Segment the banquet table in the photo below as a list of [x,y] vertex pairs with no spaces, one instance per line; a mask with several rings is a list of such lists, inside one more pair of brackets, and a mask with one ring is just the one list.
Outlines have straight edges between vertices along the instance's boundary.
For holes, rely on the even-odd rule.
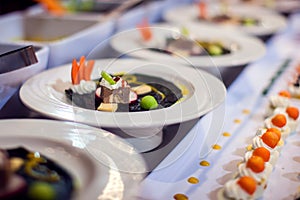
[[[237,164],[242,161],[245,150],[258,127],[262,125],[264,112],[268,102],[268,98],[271,94],[275,94],[279,91],[286,88],[292,72],[300,61],[300,53],[295,51],[300,44],[300,31],[296,29],[300,23],[300,15],[295,14],[288,18],[288,27],[283,31],[273,36],[266,41],[267,49],[266,55],[262,58],[245,66],[239,66],[222,70],[221,75],[228,90],[225,102],[217,108],[201,118],[165,127],[163,141],[160,147],[142,154],[150,171],[141,183],[137,198],[146,200],[173,199],[175,194],[184,194],[190,199],[217,199],[217,191],[235,174]],[[300,155],[299,151],[300,141],[300,136],[298,130],[287,139],[275,168],[272,173],[267,187],[260,199],[294,199],[299,192],[300,184]],[[39,119],[51,119],[39,113],[29,109],[21,102],[18,89],[2,108],[0,112],[0,119],[30,118]],[[300,108],[300,100],[293,99],[292,104]],[[208,162],[210,166],[203,166],[199,163],[204,160]],[[211,147],[217,143],[221,148],[216,150]],[[200,182],[191,183],[189,178],[193,178]],[[157,20],[158,15],[152,15],[153,21]],[[128,19],[133,15],[137,13],[128,13]],[[230,133],[229,137],[222,133]],[[126,27],[120,27],[121,31]],[[279,70],[281,73],[277,77]]]

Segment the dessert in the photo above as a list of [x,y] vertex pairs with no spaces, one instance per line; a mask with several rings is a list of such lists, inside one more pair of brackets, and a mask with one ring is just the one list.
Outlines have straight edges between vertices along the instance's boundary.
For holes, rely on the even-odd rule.
[[267,184],[267,181],[273,169],[273,166],[269,163],[264,161],[263,157],[254,155],[252,155],[247,161],[242,163],[238,165],[238,170],[239,176],[249,176],[255,179],[255,180],[257,184],[256,192],[256,196],[261,196]]
[[287,122],[288,120],[288,114],[284,112],[285,113],[273,113],[275,114],[265,119],[264,123],[266,128],[276,128],[280,130],[281,132],[281,136],[283,140],[288,137],[291,132],[291,128],[289,127]]
[[266,117],[268,117],[274,114],[274,110],[277,108],[285,108],[289,106],[290,104],[290,100],[291,96],[289,92],[284,90],[275,95],[271,95],[269,98],[269,104],[266,110]]
[[[76,62],[73,62],[72,70],[72,81],[73,85],[64,91],[68,99],[75,105],[84,108],[101,111],[116,112],[128,112],[145,111],[164,108],[171,106],[183,98],[183,94],[180,88],[179,88],[174,84],[161,78],[142,74],[124,74],[112,75],[102,70],[100,80],[91,80],[87,78],[83,79],[84,75],[79,75],[79,79],[77,74],[86,74],[80,71]],[[91,72],[91,69],[87,70]]]
[[55,200],[66,200],[71,199],[74,188],[72,176],[68,172],[56,163],[37,152],[31,152],[24,148],[21,147],[12,149],[1,150],[0,157],[1,168],[0,170],[1,176],[0,199],[12,199],[19,200],[17,199],[28,200],[40,199]]
[[237,177],[226,182],[223,189],[219,191],[218,195],[218,199],[220,200],[229,199],[254,199],[255,193],[256,193],[257,185],[256,180],[249,176],[240,176],[242,177]]

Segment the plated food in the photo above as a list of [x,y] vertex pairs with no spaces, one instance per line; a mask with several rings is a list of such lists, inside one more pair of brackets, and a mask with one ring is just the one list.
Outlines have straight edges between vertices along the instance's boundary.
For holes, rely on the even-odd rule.
[[225,5],[221,3],[206,3],[205,8],[199,9],[199,4],[191,4],[183,6],[173,8],[169,10],[164,13],[164,19],[168,22],[183,24],[189,21],[193,21],[199,23],[215,23],[227,27],[236,28],[248,34],[259,36],[264,36],[273,34],[283,29],[286,25],[286,21],[284,17],[263,7],[247,5],[239,4],[233,4]]
[[299,123],[299,108],[290,105],[290,94],[286,91],[281,91],[277,94],[269,96],[269,103],[266,110],[266,118],[264,119],[262,127],[258,129],[256,133],[252,139],[252,143],[247,146],[243,161],[238,164],[237,171],[233,178],[227,181],[222,189],[218,192],[218,199],[260,199],[267,187],[268,180],[275,166],[281,151],[287,138],[290,134],[294,134]]
[[[153,84],[157,84],[157,80],[165,80],[164,85],[168,81],[176,86],[185,95],[184,99],[168,107],[160,109],[148,110],[137,112],[108,112],[95,110],[95,107],[91,108],[84,108],[77,105],[68,99],[65,93],[65,89],[70,89],[72,86],[71,74],[72,64],[67,64],[45,72],[34,77],[25,83],[20,90],[20,95],[22,102],[30,108],[50,117],[79,122],[99,127],[116,128],[126,132],[135,138],[142,138],[146,141],[152,141],[149,137],[153,137],[160,133],[163,127],[167,125],[183,122],[197,118],[205,114],[213,109],[224,101],[226,94],[226,90],[224,84],[217,78],[203,71],[178,64],[168,64],[132,59],[106,59],[102,60],[96,60],[90,76],[90,80],[99,80],[102,70],[109,74],[115,74],[121,72],[125,72],[128,74],[142,74],[144,79],[148,75],[154,82],[151,87],[153,91]],[[90,98],[93,104],[96,98]],[[156,145],[160,144],[162,138],[160,138]],[[163,90],[162,94],[167,94]],[[97,95],[92,92],[92,96]],[[147,146],[143,144],[143,149]],[[154,148],[152,146],[146,148]]]
[[0,158],[1,175],[0,194],[1,200],[5,197],[9,199],[73,199],[106,199],[114,197],[118,197],[118,199],[132,199],[136,194],[138,185],[143,178],[147,168],[142,157],[126,142],[122,139],[109,132],[80,124],[50,120],[20,119],[13,120],[1,120],[0,125],[2,131],[0,135],[0,145],[1,149]]
[[41,198],[52,199],[71,199],[73,194],[75,181],[74,181],[69,173],[55,162],[46,157],[38,152],[30,151],[22,147],[10,149],[0,149],[0,164],[1,162],[0,170],[1,174],[0,197],[2,199],[37,199]]
[[[183,26],[164,23],[150,25],[121,32],[112,37],[110,42],[112,47],[120,53],[129,56],[154,60],[179,63],[187,65],[192,65],[198,67],[225,67],[240,66],[256,60],[264,55],[265,51],[265,45],[259,40],[245,35],[235,30],[225,29],[221,32],[219,27],[207,24],[200,24],[192,22],[186,22]],[[256,52],[252,50],[256,48]]]

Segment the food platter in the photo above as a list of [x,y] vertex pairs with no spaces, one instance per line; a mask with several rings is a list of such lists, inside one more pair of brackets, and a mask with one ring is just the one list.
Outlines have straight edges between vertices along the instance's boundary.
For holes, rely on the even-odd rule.
[[11,120],[1,120],[0,125],[1,131],[0,138],[0,144],[1,148],[10,148],[23,147],[32,151],[39,152],[56,162],[70,172],[79,186],[75,194],[74,199],[106,199],[118,196],[120,200],[134,197],[138,185],[147,170],[143,158],[130,145],[120,138],[106,131],[84,125],[68,122],[63,122],[51,120],[21,119],[13,119]]
[[[191,65],[197,67],[207,67],[211,68],[222,67],[231,67],[244,65],[254,61],[262,57],[265,53],[265,46],[260,40],[243,34],[235,30],[227,29],[220,31],[220,27],[209,24],[203,24],[192,22],[186,22],[183,26],[166,23],[154,24],[150,25],[153,34],[154,42],[148,43],[143,42],[139,29],[132,29],[116,34],[110,41],[112,47],[123,56],[125,55],[133,57],[169,62],[175,62],[187,65]],[[196,40],[211,41],[219,42],[228,49],[230,49],[230,54],[213,56],[209,55],[193,56],[182,54],[181,53],[174,55],[167,54],[160,51],[152,51],[153,48],[160,49],[165,48],[159,43],[172,35],[180,35],[182,28],[187,29],[189,33],[188,39],[195,43]]]

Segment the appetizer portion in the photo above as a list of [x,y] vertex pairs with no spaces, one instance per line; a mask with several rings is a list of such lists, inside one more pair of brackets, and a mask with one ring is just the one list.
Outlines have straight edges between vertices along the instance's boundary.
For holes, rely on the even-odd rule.
[[[166,80],[161,78],[143,74],[128,74],[124,73],[113,75],[102,70],[100,80],[90,80],[90,75],[85,76],[79,74],[85,74],[85,72],[81,72],[76,62],[73,62],[72,71],[72,86],[64,91],[68,99],[75,105],[84,108],[101,111],[114,112],[130,112],[145,111],[166,108],[171,106],[183,98],[183,93],[179,87],[172,83]],[[84,67],[82,63],[81,65],[84,69],[88,67]],[[91,69],[88,70],[90,73]]]
[[13,149],[1,150],[0,153],[0,199],[29,200],[45,199],[50,200],[66,200],[71,199],[74,188],[74,181],[69,173],[55,162],[42,155],[38,152],[33,152],[21,147]]

